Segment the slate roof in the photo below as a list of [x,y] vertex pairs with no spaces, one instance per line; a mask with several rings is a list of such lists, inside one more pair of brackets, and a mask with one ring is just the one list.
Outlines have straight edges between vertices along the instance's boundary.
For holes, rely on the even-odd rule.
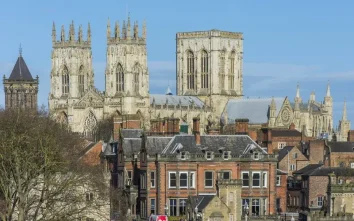
[[198,208],[198,212],[202,212],[203,209],[205,209],[215,196],[213,195],[200,195],[196,196],[191,196],[190,201],[191,199],[191,208]]
[[[232,124],[236,121],[234,119],[245,118],[249,119],[249,124],[260,124],[267,123],[269,118],[269,110],[272,98],[261,98],[257,99],[230,99],[227,104],[222,115],[222,120],[227,113],[228,124]],[[284,102],[285,98],[274,98],[276,106],[276,111],[275,115],[277,116]]]
[[310,176],[327,176],[332,173],[333,173],[337,176],[353,176],[354,174],[354,169],[341,167],[330,168],[326,167],[321,167],[319,168],[318,168],[303,174],[301,175]]
[[313,171],[313,170],[317,169],[322,166],[324,165],[322,164],[310,164],[301,169],[294,172],[292,173],[295,174],[299,175],[303,174],[306,174]]
[[141,129],[122,129],[122,134],[123,138],[140,138],[143,132],[143,130]]
[[243,154],[244,150],[251,144],[258,146],[248,135],[206,135],[200,137],[200,145],[196,145],[195,138],[193,135],[175,135],[172,139],[165,147],[162,152],[164,154],[174,154],[178,150],[183,151],[187,151],[190,153],[201,153],[203,150],[216,152],[220,150],[226,151],[230,151],[234,154],[239,154],[239,155]]
[[29,80],[27,81],[33,80],[32,76],[22,56],[19,56],[15,65],[13,69],[9,78],[9,80]]
[[354,152],[354,142],[328,142],[327,144],[330,148],[331,152]]
[[166,103],[166,101],[168,101],[168,105],[177,105],[181,104],[181,106],[188,106],[192,104],[194,101],[195,106],[200,108],[204,107],[205,103],[198,98],[199,97],[193,96],[187,96],[169,95],[155,94],[151,94],[150,97],[150,104],[161,105],[165,105]]
[[296,130],[272,130],[272,137],[301,137],[301,132],[300,132]]
[[286,155],[287,157],[288,152],[289,152],[295,147],[293,146],[286,146],[278,152],[278,161],[281,161]]
[[288,173],[279,169],[277,169],[277,175],[287,175]]

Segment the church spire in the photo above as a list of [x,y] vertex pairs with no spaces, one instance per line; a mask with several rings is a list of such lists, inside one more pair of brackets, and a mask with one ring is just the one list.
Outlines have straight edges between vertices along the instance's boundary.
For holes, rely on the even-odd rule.
[[276,110],[276,104],[273,96],[272,98],[270,108],[270,109],[275,110]]
[[172,95],[172,92],[169,85],[168,86],[166,91],[166,95]]
[[75,39],[75,33],[74,22],[73,20],[71,26],[70,24],[69,39],[70,41],[74,41]]
[[83,40],[83,36],[82,25],[79,26],[78,38],[78,42],[82,42]]
[[330,91],[330,82],[328,81],[326,93],[326,97],[330,97],[331,96]]
[[346,121],[347,119],[347,112],[346,103],[346,99],[344,102],[343,110],[342,121]]

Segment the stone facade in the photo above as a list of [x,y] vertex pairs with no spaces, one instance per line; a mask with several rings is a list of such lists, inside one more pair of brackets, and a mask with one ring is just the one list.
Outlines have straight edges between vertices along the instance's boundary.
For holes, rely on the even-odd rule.
[[[120,116],[131,114],[140,115],[141,126],[150,131],[150,120],[159,120],[166,117],[179,118],[181,124],[188,124],[188,133],[192,132],[192,118],[200,117],[201,134],[212,133],[222,130],[229,120],[234,122],[233,115],[238,112],[233,107],[236,102],[245,107],[236,109],[247,115],[240,118],[249,118],[251,124],[261,125],[265,123],[272,128],[280,127],[288,128],[293,122],[297,131],[304,131],[306,136],[319,137],[322,133],[331,134],[333,126],[332,117],[333,102],[328,84],[326,96],[323,102],[317,102],[313,92],[308,103],[303,103],[298,88],[294,104],[284,97],[276,101],[266,100],[262,101],[264,108],[258,108],[259,101],[242,99],[243,93],[243,34],[238,32],[230,32],[215,30],[195,32],[185,32],[177,33],[176,45],[177,89],[177,95],[171,95],[169,88],[166,95],[149,94],[149,72],[147,63],[146,26],[144,22],[141,34],[139,32],[138,21],[131,25],[130,16],[121,29],[119,22],[115,23],[113,32],[109,21],[107,27],[107,43],[105,81],[105,92],[100,92],[94,88],[94,72],[92,66],[91,33],[90,25],[87,30],[87,38],[83,40],[83,31],[81,25],[76,37],[74,23],[70,25],[68,39],[66,38],[64,27],[62,27],[59,41],[57,40],[55,24],[53,24],[52,38],[53,46],[52,54],[51,91],[49,95],[49,109],[53,117],[64,123],[68,123],[72,130],[87,135],[91,135],[98,121],[113,115]],[[253,122],[253,115],[262,116],[262,122]],[[244,108],[249,104],[249,109]]]
[[22,50],[20,47],[20,53],[16,63],[8,79],[4,74],[3,80],[5,96],[5,108],[20,108],[33,109],[37,109],[37,99],[39,79],[38,76],[34,80],[26,64],[22,55]]

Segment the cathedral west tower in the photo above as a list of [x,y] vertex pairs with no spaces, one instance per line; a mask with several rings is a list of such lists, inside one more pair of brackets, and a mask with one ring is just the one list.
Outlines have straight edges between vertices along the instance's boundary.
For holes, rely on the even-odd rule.
[[205,101],[205,104],[211,107],[216,116],[220,116],[227,102],[231,98],[238,98],[243,96],[243,34],[238,32],[230,32],[215,30],[210,31],[188,32],[177,33],[176,40],[176,49],[177,53],[176,57],[177,69],[177,91],[178,95],[189,95],[198,96],[201,100]]
[[107,61],[105,74],[106,80],[105,85],[106,101],[107,107],[105,111],[107,113],[130,114],[138,114],[144,122],[144,124],[149,124],[149,120],[143,117],[148,115],[148,108],[150,107],[149,96],[149,76],[147,64],[146,31],[146,27],[145,22],[143,23],[142,32],[139,36],[139,27],[137,21],[132,24],[129,15],[127,21],[123,21],[122,28],[121,30],[119,22],[115,22],[113,37],[111,31],[111,26],[110,21],[108,21],[107,28],[107,44],[106,61]]

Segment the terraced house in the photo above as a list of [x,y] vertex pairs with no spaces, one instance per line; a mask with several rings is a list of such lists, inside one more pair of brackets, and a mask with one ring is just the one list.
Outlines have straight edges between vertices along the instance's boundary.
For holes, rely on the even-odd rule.
[[[194,118],[193,123],[194,135],[181,134],[167,137],[155,136],[145,136],[141,129],[122,129],[117,148],[106,148],[105,156],[114,156],[112,162],[112,184],[119,189],[125,189],[136,197],[131,204],[132,216],[137,215],[144,219],[151,214],[167,214],[172,217],[186,218],[191,215],[187,206],[196,205],[191,199],[207,199],[211,202],[219,202],[220,207],[207,207],[216,209],[219,213],[214,213],[220,217],[220,211],[224,211],[222,220],[240,220],[243,210],[242,206],[249,205],[249,212],[251,216],[257,216],[272,215],[276,213],[276,201],[277,155],[269,154],[256,143],[247,135],[199,135],[199,118]],[[203,213],[203,208],[192,208],[205,220],[212,217],[213,212]],[[201,203],[205,207],[209,204]]]

